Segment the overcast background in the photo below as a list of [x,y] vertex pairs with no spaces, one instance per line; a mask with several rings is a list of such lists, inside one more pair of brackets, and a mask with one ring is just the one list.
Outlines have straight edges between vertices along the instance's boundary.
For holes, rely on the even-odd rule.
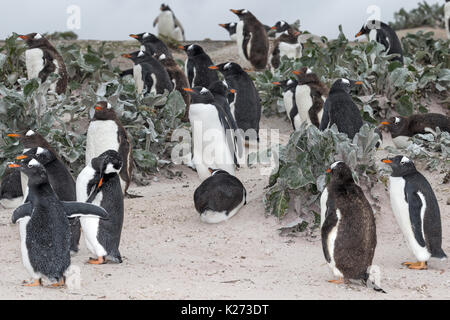
[[[417,3],[422,1],[408,0],[322,0],[307,1],[301,0],[230,0],[226,1],[210,0],[172,0],[167,2],[181,22],[185,30],[187,40],[201,40],[208,38],[215,40],[221,40],[228,39],[228,33],[217,24],[236,21],[237,17],[229,9],[249,9],[263,24],[272,25],[277,21],[282,19],[291,22],[300,19],[302,30],[307,30],[315,34],[335,38],[338,34],[338,25],[342,24],[347,37],[352,38],[359,30],[369,15],[366,11],[370,5],[378,5],[381,10],[381,21],[393,21],[393,14],[401,8],[409,9],[417,7]],[[129,39],[127,34],[142,32],[157,32],[153,26],[153,21],[158,14],[161,1],[149,0],[37,0],[7,1],[3,0],[0,13],[0,38],[3,39],[13,32],[21,33],[67,31],[67,22],[69,15],[65,12],[70,5],[78,5],[81,10],[81,29],[72,31],[77,33],[80,39],[115,40]],[[446,2],[443,0],[427,0],[429,4]]]

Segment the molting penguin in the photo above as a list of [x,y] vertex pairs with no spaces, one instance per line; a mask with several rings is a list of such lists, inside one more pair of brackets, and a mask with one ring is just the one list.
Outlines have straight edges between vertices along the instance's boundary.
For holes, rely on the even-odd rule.
[[237,15],[240,19],[236,29],[238,50],[240,56],[243,60],[252,64],[254,68],[258,70],[265,69],[268,61],[269,47],[269,41],[267,36],[267,32],[263,24],[249,11],[244,9],[238,10],[231,9],[231,11]]
[[128,54],[124,54],[121,56],[132,60],[134,64],[133,70],[133,74],[138,94],[144,93],[163,94],[165,90],[172,91],[173,89],[173,84],[166,70],[159,61],[154,58],[148,53],[142,50]]
[[406,262],[402,263],[410,269],[423,270],[427,270],[427,261],[431,258],[436,258],[444,261],[447,257],[442,248],[442,230],[439,206],[435,195],[429,183],[423,175],[417,171],[412,161],[406,157],[402,156],[381,160],[391,167],[393,171],[390,177],[390,183],[389,190],[392,209],[399,225],[405,237],[409,247],[419,262],[415,263]]
[[359,109],[353,101],[350,95],[350,90],[356,86],[354,85],[361,85],[363,82],[357,82],[343,78],[338,80],[333,84],[329,93],[329,96],[324,105],[322,120],[320,126],[320,130],[324,130],[336,123],[339,132],[347,134],[351,140],[359,131],[363,125],[363,121]]
[[409,138],[417,134],[424,134],[429,133],[436,134],[435,130],[438,126],[441,131],[445,131],[450,133],[450,117],[441,114],[431,113],[425,114],[418,114],[407,117],[394,117],[388,121],[385,121],[380,124],[386,127],[391,134],[393,141],[397,148],[407,148],[410,143]]
[[204,87],[208,87],[214,82],[219,80],[217,73],[207,68],[213,64],[211,58],[204,52],[203,48],[195,44],[190,44],[192,45],[180,46],[179,48],[185,51],[188,57],[185,63],[185,73],[188,79],[190,87],[200,86]]
[[163,54],[167,56],[169,58],[173,58],[171,53],[170,51],[163,41],[162,41],[153,34],[152,33],[144,32],[146,33],[134,34],[130,34],[129,36],[137,40],[145,47],[145,51],[149,52],[151,55],[156,54],[160,55]]
[[19,38],[25,40],[28,47],[25,53],[26,59],[26,66],[28,75],[28,79],[40,78],[41,83],[45,82],[48,76],[52,73],[56,73],[60,77],[55,84],[51,86],[51,90],[55,91],[58,94],[62,94],[66,91],[68,80],[68,76],[65,64],[62,57],[54,47],[50,43],[47,39],[38,33],[32,33],[25,35],[19,35]]
[[122,160],[120,154],[113,150],[108,150],[92,160],[82,171],[77,179],[77,200],[81,202],[86,202],[95,204],[105,209],[108,213],[108,220],[100,220],[87,217],[80,218],[84,236],[87,247],[98,258],[89,260],[89,264],[103,264],[110,260],[116,263],[121,263],[122,259],[119,251],[119,247],[124,215],[124,203],[118,174],[122,166]]
[[160,8],[161,12],[159,16],[154,20],[153,27],[157,26],[159,36],[162,35],[173,39],[179,41],[185,41],[185,37],[184,30],[180,22],[175,16],[173,12],[168,5],[162,4]]
[[228,31],[230,37],[232,41],[237,41],[237,36],[236,31],[237,23],[233,22],[234,23],[220,24],[218,25],[220,26]]
[[224,123],[226,123],[226,115],[222,108],[216,106],[214,97],[210,91],[203,87],[195,87],[191,89],[188,88],[184,89],[191,94],[191,104],[189,117],[192,129],[193,145],[193,162],[197,170],[199,177],[202,181],[206,179],[211,175],[208,169],[212,166],[226,171],[232,175],[235,173],[235,160],[229,146],[225,130]]
[[261,104],[259,95],[253,82],[249,76],[238,64],[231,62],[209,67],[211,69],[220,71],[224,76],[229,87],[236,90],[233,115],[236,121],[238,128],[243,130],[245,135],[246,140],[252,140],[256,139],[259,143],[259,124],[261,116]]
[[13,209],[19,207],[23,202],[23,194],[21,186],[21,181],[20,172],[16,170],[12,170],[7,168],[2,178],[0,188],[0,205],[7,209]]
[[359,32],[354,37],[358,37],[362,35],[367,35],[369,41],[375,41],[384,45],[386,49],[388,54],[398,54],[399,56],[391,59],[403,63],[403,52],[400,41],[395,31],[390,27],[384,23],[379,21],[371,20],[364,24]]
[[194,194],[194,201],[196,210],[200,213],[201,221],[212,224],[220,223],[229,219],[235,215],[246,203],[246,190],[241,181],[227,172],[222,170],[217,170],[209,169],[211,176],[202,183],[196,190]]
[[107,218],[108,214],[104,209],[94,205],[75,202],[64,202],[60,201],[50,185],[44,167],[33,158],[26,166],[15,164],[9,166],[17,167],[28,176],[30,192],[34,195],[29,202],[21,206],[14,211],[12,218],[13,223],[20,221],[21,249],[23,264],[32,277],[33,282],[25,286],[38,286],[42,284],[42,277],[47,277],[55,287],[64,286],[65,282],[64,275],[70,265],[70,230],[68,218],[80,217],[86,215],[91,216],[95,219]]
[[[274,85],[280,86],[283,92],[283,100],[285,109],[288,117],[292,124],[294,130],[296,130],[296,124],[294,119],[299,118],[298,113],[298,107],[296,103],[295,94],[296,88],[298,84],[298,80],[287,79],[289,80],[285,80],[277,82],[273,82]],[[299,119],[296,123],[300,123]]]
[[289,24],[284,21],[279,21],[271,28],[281,34],[274,42],[274,48],[272,52],[269,60],[272,67],[276,69],[279,68],[281,61],[281,57],[286,56],[291,59],[298,59],[302,57],[302,51],[303,47],[299,40],[300,32],[291,27]]
[[[347,280],[362,280],[365,284],[369,279],[368,269],[372,264],[377,242],[375,220],[372,209],[361,188],[354,182],[350,168],[344,162],[335,162],[327,172],[331,174],[331,180],[321,196],[321,233],[323,250],[325,258],[334,275],[340,279],[329,282],[340,284]],[[384,291],[372,283],[373,287],[376,291]]]
[[113,150],[119,153],[123,161],[123,165],[120,174],[120,181],[123,193],[125,195],[131,182],[133,165],[132,146],[125,129],[122,125],[111,105],[108,103],[103,101],[96,104],[94,116],[90,123],[87,133],[86,148],[86,165],[89,166],[92,160],[108,150]]

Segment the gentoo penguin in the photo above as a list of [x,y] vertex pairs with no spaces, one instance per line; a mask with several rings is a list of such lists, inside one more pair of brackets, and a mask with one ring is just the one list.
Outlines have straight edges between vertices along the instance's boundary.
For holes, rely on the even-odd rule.
[[339,132],[347,134],[351,140],[359,131],[363,125],[363,121],[359,109],[353,101],[350,95],[350,90],[357,85],[361,85],[363,83],[357,80],[357,82],[343,78],[337,80],[332,86],[330,90],[329,95],[324,105],[322,120],[320,126],[320,130],[322,131],[336,123]]
[[16,170],[12,170],[7,168],[1,180],[0,191],[0,203],[4,208],[9,209],[13,209],[19,207],[23,202],[23,194],[21,186],[21,181],[20,172]]
[[126,195],[129,186],[131,182],[133,165],[132,146],[125,129],[122,125],[111,105],[104,101],[96,103],[94,116],[90,123],[87,133],[86,146],[86,166],[88,166],[93,159],[99,156],[108,150],[113,150],[118,152],[122,158],[123,164],[120,174],[120,181],[122,188],[123,194]]
[[13,212],[12,223],[20,222],[21,249],[23,264],[32,277],[33,281],[25,286],[39,286],[43,277],[48,278],[54,287],[64,286],[65,282],[64,275],[70,265],[70,230],[68,218],[80,217],[87,215],[96,219],[108,217],[107,211],[95,205],[75,202],[64,202],[59,200],[49,183],[45,169],[37,160],[33,159],[26,165],[13,164],[9,166],[18,168],[28,176],[30,191],[33,195],[27,203],[20,206]]
[[450,117],[441,114],[431,113],[425,114],[418,114],[407,117],[403,117],[399,116],[383,122],[381,124],[386,127],[391,134],[393,141],[397,148],[407,148],[410,143],[409,138],[417,134],[422,134],[431,133],[435,135],[436,127],[439,127],[441,131],[445,131],[450,133]]
[[144,32],[146,33],[134,34],[130,34],[129,36],[137,40],[145,47],[145,51],[151,54],[152,55],[156,54],[160,55],[163,54],[167,56],[165,57],[172,58],[173,58],[171,53],[170,51],[163,41],[162,41],[152,33]]
[[132,60],[134,64],[133,70],[133,74],[138,94],[144,93],[163,94],[165,90],[171,92],[173,89],[173,84],[166,70],[159,61],[143,50],[138,51],[130,54],[124,54],[121,56]]
[[188,78],[189,83],[190,87],[200,86],[204,87],[208,87],[214,82],[219,80],[217,73],[207,68],[213,64],[211,58],[204,52],[203,48],[195,44],[190,44],[192,45],[180,46],[179,48],[185,51],[188,57],[185,63],[185,73]]
[[[16,158],[16,160],[20,160],[22,165],[26,165],[33,159],[37,160],[42,165],[46,171],[49,183],[60,201],[76,201],[76,188],[75,181],[68,169],[59,157],[49,150],[39,147],[33,147],[35,148],[28,149],[21,155]],[[81,226],[78,218],[69,219],[71,234],[71,246],[70,250],[75,253],[79,251],[78,247],[81,234]]]
[[450,0],[446,0],[445,7],[444,5],[445,23],[445,27],[447,35],[447,38],[450,39]]
[[183,118],[184,123],[189,121],[189,117],[190,95],[183,89],[189,87],[189,83],[187,78],[185,74],[182,69],[181,69],[173,58],[165,55],[166,54],[161,54],[155,53],[154,57],[163,65],[169,75],[170,79],[174,84],[175,90],[180,92],[186,105],[186,110],[185,115]]
[[[281,87],[283,98],[284,106],[288,117],[292,124],[294,130],[296,130],[295,117],[299,118],[298,113],[298,108],[296,103],[295,94],[296,89],[298,84],[298,80],[287,79],[289,80],[285,80],[277,82],[273,82],[274,85]],[[296,121],[299,123],[301,121]]]
[[48,76],[52,73],[58,74],[60,78],[50,88],[58,94],[62,94],[66,91],[68,80],[68,76],[65,64],[61,56],[45,37],[38,33],[31,33],[26,35],[19,35],[18,37],[24,40],[29,48],[25,51],[26,60],[26,66],[28,75],[28,79],[40,78],[41,83],[45,82]]
[[358,37],[362,35],[366,35],[370,41],[375,41],[384,45],[386,49],[388,54],[398,54],[399,56],[391,59],[403,63],[403,52],[402,48],[401,43],[395,31],[391,27],[384,23],[379,21],[371,20],[364,24],[359,32],[354,37]]
[[396,156],[398,157],[381,160],[391,167],[393,171],[390,177],[389,189],[391,206],[398,223],[405,237],[409,247],[419,262],[415,263],[405,262],[404,264],[410,269],[427,270],[427,261],[431,258],[435,258],[443,260],[448,258],[442,249],[442,230],[439,206],[435,195],[429,183],[423,175],[417,171],[413,162],[406,157],[402,156]]
[[108,213],[108,220],[102,220],[85,217],[80,218],[84,236],[87,247],[96,257],[89,260],[89,264],[104,264],[108,260],[117,263],[121,263],[122,259],[119,251],[119,247],[124,215],[124,204],[120,182],[118,174],[120,171],[123,163],[120,154],[113,150],[108,150],[92,160],[82,171],[77,179],[77,200],[81,202],[87,202],[104,208]]
[[189,117],[192,129],[193,149],[193,161],[199,177],[202,181],[208,178],[210,175],[208,168],[213,167],[226,171],[232,175],[235,175],[235,160],[229,146],[225,130],[224,123],[226,123],[226,114],[220,107],[216,106],[214,97],[208,89],[203,87],[195,87],[191,89],[187,88],[185,90],[191,94],[191,103]]
[[162,4],[160,8],[161,12],[159,16],[155,20],[153,24],[154,28],[157,24],[158,35],[160,36],[162,35],[173,39],[179,41],[185,41],[185,37],[184,30],[180,22],[175,16],[173,12],[168,5]]
[[[335,162],[327,172],[331,174],[331,179],[321,197],[321,231],[322,245],[325,258],[334,276],[340,279],[330,281],[331,283],[342,284],[346,280],[362,280],[365,284],[369,279],[368,269],[372,264],[377,242],[375,220],[372,209],[362,190],[353,180],[351,169],[344,162]],[[373,288],[377,291],[385,292],[374,284]]]
[[237,36],[236,31],[237,23],[233,22],[234,23],[220,24],[218,25],[220,26],[228,31],[230,38],[233,41],[237,41]]
[[234,216],[246,203],[246,190],[241,181],[227,172],[222,170],[217,170],[209,169],[211,176],[207,179],[195,190],[194,197],[195,208],[200,215],[200,220],[206,223],[215,224],[223,222]]
[[259,96],[253,81],[245,71],[237,64],[232,62],[228,62],[215,66],[211,66],[210,69],[217,70],[223,74],[229,87],[236,90],[233,115],[236,121],[238,128],[243,130],[245,135],[246,140],[251,140],[256,139],[259,143],[259,124],[261,116],[261,104]]
[[308,68],[303,66],[300,70],[292,71],[296,76],[298,81],[298,85],[296,88],[295,96],[298,109],[298,117],[294,118],[297,129],[299,126],[298,121],[301,123],[306,121],[308,124],[312,124],[319,128],[323,114],[323,106],[329,94],[329,90],[325,84],[320,81],[319,77]]
[[240,57],[245,61],[251,63],[253,67],[257,70],[265,69],[268,62],[269,46],[269,41],[267,36],[267,32],[263,24],[249,11],[245,9],[237,10],[232,9],[230,10],[240,18],[236,28],[237,40],[237,44]]
[[299,37],[301,33],[290,26],[287,22],[283,21],[279,21],[271,28],[281,34],[274,42],[274,47],[269,60],[271,65],[274,69],[278,69],[280,65],[281,61],[281,57],[285,56],[291,59],[298,59],[302,57],[302,52],[303,48],[301,42],[299,41]]

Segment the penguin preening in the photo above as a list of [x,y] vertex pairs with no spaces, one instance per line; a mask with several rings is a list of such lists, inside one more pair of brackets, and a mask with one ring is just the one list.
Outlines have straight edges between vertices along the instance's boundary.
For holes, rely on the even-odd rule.
[[[296,103],[295,94],[296,89],[298,84],[298,80],[287,79],[289,80],[285,80],[277,82],[273,82],[273,85],[280,86],[283,92],[283,101],[286,112],[288,117],[292,124],[294,130],[297,130],[295,121],[296,117],[299,118],[298,113],[298,107]],[[299,123],[301,121],[296,121]]]
[[68,218],[80,217],[88,215],[93,217],[105,219],[109,216],[105,210],[95,205],[75,202],[64,202],[60,201],[50,185],[44,168],[37,160],[33,159],[26,165],[11,164],[10,167],[18,168],[28,176],[29,186],[33,195],[28,203],[22,205],[13,212],[12,223],[20,222],[21,250],[23,263],[33,280],[28,286],[37,286],[42,285],[42,278],[46,277],[52,282],[54,287],[65,286],[65,273],[70,265],[70,230]]
[[185,51],[188,57],[185,63],[185,73],[188,79],[190,87],[194,87],[199,86],[207,88],[214,82],[219,80],[217,73],[207,68],[214,64],[211,59],[200,46],[195,44],[189,44],[191,45],[181,46],[179,48]]
[[391,60],[398,61],[403,63],[403,52],[402,48],[401,43],[395,31],[389,26],[383,22],[374,20],[370,20],[365,24],[363,26],[359,32],[354,37],[358,37],[362,35],[366,35],[370,41],[375,41],[384,45],[388,54],[397,54],[400,55],[395,57]]
[[153,27],[157,25],[158,35],[162,35],[173,39],[179,41],[185,41],[185,33],[183,28],[181,24],[174,14],[170,7],[168,5],[162,4],[160,8],[161,12],[154,22]]
[[223,24],[219,24],[219,26],[220,26],[228,31],[230,38],[233,41],[237,41],[237,36],[236,31],[237,23],[233,22],[231,23]]
[[[340,279],[328,282],[340,284],[347,280],[361,280],[366,284],[370,281],[368,271],[373,259],[377,242],[375,220],[372,209],[361,188],[354,182],[351,170],[344,162],[335,162],[327,172],[331,174],[331,179],[321,197],[321,234],[323,251],[326,260],[335,277]],[[377,284],[371,283],[372,287],[377,291],[384,292]]]
[[122,259],[119,250],[120,240],[124,217],[124,203],[119,176],[123,162],[119,153],[113,150],[108,150],[92,160],[82,171],[77,179],[77,201],[91,203],[105,209],[108,213],[108,220],[102,220],[85,217],[80,218],[84,236],[87,247],[97,257],[88,259],[90,264],[104,264],[108,260],[117,263],[121,263]]
[[19,35],[18,37],[24,40],[28,47],[25,53],[26,66],[28,75],[28,79],[39,78],[41,83],[45,82],[48,76],[52,73],[58,74],[60,78],[50,88],[58,94],[63,94],[66,90],[68,82],[68,76],[65,64],[62,57],[58,52],[45,37],[38,33],[31,33],[26,35]]
[[137,40],[145,47],[145,51],[146,51],[152,55],[156,54],[160,55],[163,54],[167,56],[169,58],[173,58],[171,53],[170,51],[163,41],[162,41],[152,33],[144,32],[146,33],[134,34],[130,34],[129,36]]
[[90,123],[87,133],[86,146],[86,166],[90,164],[91,160],[99,156],[108,150],[113,150],[119,153],[123,161],[123,165],[119,175],[123,193],[123,195],[126,195],[132,178],[133,160],[132,151],[132,146],[125,129],[118,118],[114,110],[110,104],[104,101],[96,103],[94,116]]
[[166,70],[161,63],[144,50],[139,51],[128,54],[123,54],[122,57],[132,60],[134,64],[133,70],[133,74],[138,94],[145,94],[149,93],[158,94],[163,94],[165,90],[171,92],[173,89],[173,84]]
[[440,212],[438,202],[430,184],[422,174],[417,171],[413,162],[405,156],[397,156],[393,158],[381,160],[390,166],[393,170],[389,180],[389,191],[392,210],[409,247],[418,261],[417,263],[406,262],[402,264],[410,269],[423,270],[427,270],[427,261],[431,258],[436,258],[444,261],[447,257],[442,248],[442,230]]
[[237,15],[240,19],[237,25],[237,30],[236,28],[238,52],[241,58],[245,61],[251,63],[253,67],[257,70],[265,69],[268,63],[269,47],[269,41],[267,36],[267,32],[263,24],[249,11],[245,9],[237,10],[231,9],[231,11]]
[[261,103],[259,95],[254,83],[247,73],[237,64],[232,62],[228,62],[215,66],[211,66],[210,69],[219,71],[223,74],[229,87],[236,90],[233,115],[237,124],[238,128],[243,130],[246,140],[257,140],[259,143],[259,130],[261,114]]
[[222,170],[217,170],[209,169],[211,176],[207,179],[195,190],[194,197],[195,208],[200,215],[201,221],[212,224],[220,223],[229,219],[235,215],[246,203],[246,199],[247,195],[246,190],[241,181],[227,172]]
[[21,179],[19,171],[6,168],[5,172],[1,180],[0,191],[0,205],[7,209],[11,209],[16,208],[23,203],[23,194],[21,186]]
[[382,122],[381,125],[385,126],[390,133],[393,141],[397,148],[407,148],[411,143],[409,138],[417,134],[424,134],[429,133],[436,134],[435,130],[438,126],[441,131],[445,131],[450,133],[450,117],[441,114],[431,113],[425,114],[418,114],[407,117],[394,117],[387,121]]
[[302,50],[303,48],[301,43],[299,40],[300,32],[296,30],[285,21],[279,21],[272,28],[272,30],[276,30],[277,33],[281,33],[281,35],[275,40],[273,49],[269,60],[272,67],[275,69],[279,68],[281,61],[281,57],[286,56],[291,59],[298,59],[302,57]]
[[206,179],[210,176],[209,168],[212,167],[224,170],[233,175],[235,174],[235,159],[227,139],[224,124],[227,123],[226,118],[226,114],[220,107],[215,105],[215,100],[213,95],[207,88],[201,87],[195,87],[191,89],[187,88],[185,90],[191,94],[191,105],[189,114],[189,118],[192,128],[193,150],[193,161],[199,177],[202,181]]

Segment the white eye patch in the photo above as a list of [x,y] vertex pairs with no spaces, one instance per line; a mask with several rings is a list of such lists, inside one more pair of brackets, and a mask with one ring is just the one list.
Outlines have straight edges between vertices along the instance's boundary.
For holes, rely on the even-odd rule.
[[346,84],[350,84],[350,81],[344,78],[342,78],[341,81]]
[[31,136],[35,134],[35,132],[31,130],[29,130],[26,134],[26,136]]
[[40,39],[43,37],[38,33],[37,33],[34,38],[35,39]]
[[149,36],[149,32],[148,34],[147,32],[143,34],[143,38],[147,38]]
[[166,55],[165,54],[161,54],[163,55],[160,55],[159,60],[163,60],[166,59]]
[[235,23],[231,23],[230,26],[230,27],[234,27],[236,24]]
[[108,174],[113,173],[117,173],[121,170],[119,169],[120,170],[115,169],[112,163],[108,163],[107,168],[106,166],[105,173]]
[[332,164],[330,168],[333,170],[335,169],[338,164],[342,162],[343,161],[337,161],[339,162],[334,162],[336,163]]
[[140,46],[140,51],[145,52],[146,50],[145,46],[141,45],[143,46]]
[[36,154],[39,155],[45,152],[45,149],[44,149],[40,147],[38,147]]
[[231,66],[231,62],[230,62],[228,63],[224,66],[225,71],[226,70],[229,69]]
[[395,124],[397,124],[401,122],[401,119],[397,117],[395,119]]
[[294,82],[292,80],[288,80],[287,85],[290,85]]
[[203,87],[201,91],[199,92],[202,94],[207,94],[205,93],[209,92],[209,90]]
[[29,168],[30,167],[36,167],[40,166],[40,164],[37,160],[33,159],[28,163]]
[[286,24],[286,22],[282,21],[281,23],[281,27],[285,26]]
[[247,11],[246,9],[241,12],[244,14],[248,13],[248,9]]
[[401,160],[401,164],[404,164],[412,162],[411,161],[409,158],[405,157],[404,156]]
[[145,55],[146,54],[142,51],[140,51],[138,55],[138,57],[141,57]]
[[225,80],[221,82],[224,84],[228,89],[228,85],[226,81]]
[[107,109],[111,109],[112,107],[110,103],[107,104]]
[[311,74],[312,72],[312,70],[308,68],[306,74]]
[[193,50],[194,49],[194,45],[190,45],[188,48],[188,50]]

